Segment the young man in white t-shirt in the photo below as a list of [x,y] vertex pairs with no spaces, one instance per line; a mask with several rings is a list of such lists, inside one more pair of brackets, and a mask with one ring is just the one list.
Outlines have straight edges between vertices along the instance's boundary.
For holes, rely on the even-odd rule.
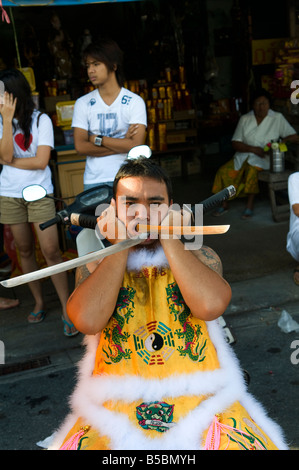
[[147,120],[145,103],[141,97],[123,87],[122,68],[122,52],[116,43],[111,40],[102,40],[88,46],[84,54],[89,80],[97,89],[79,98],[75,103],[72,126],[74,130],[74,139],[76,151],[81,155],[86,156],[86,165],[84,175],[84,189],[103,183],[112,186],[114,178],[119,168],[126,158],[127,153],[133,147],[144,143]]

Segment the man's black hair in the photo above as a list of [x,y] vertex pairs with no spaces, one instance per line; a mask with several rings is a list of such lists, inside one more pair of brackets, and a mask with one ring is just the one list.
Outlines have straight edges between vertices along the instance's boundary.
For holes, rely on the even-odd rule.
[[83,56],[85,61],[89,56],[105,64],[109,71],[115,71],[116,78],[118,83],[121,88],[124,82],[123,63],[123,52],[115,41],[109,38],[99,38],[94,42],[88,45],[84,51]]
[[163,168],[156,163],[152,160],[144,157],[141,157],[137,159],[128,160],[121,166],[116,175],[114,180],[113,189],[113,198],[117,197],[116,196],[117,185],[120,179],[131,177],[144,177],[151,178],[157,181],[164,182],[166,186],[169,200],[169,203],[173,198],[173,193],[171,180],[170,178]]

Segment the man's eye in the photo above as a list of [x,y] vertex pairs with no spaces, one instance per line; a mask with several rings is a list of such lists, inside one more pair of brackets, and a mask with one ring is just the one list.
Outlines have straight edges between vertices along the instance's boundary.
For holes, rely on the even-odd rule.
[[157,203],[159,202],[155,203],[152,203],[151,206],[151,210],[159,210],[162,204],[161,202]]

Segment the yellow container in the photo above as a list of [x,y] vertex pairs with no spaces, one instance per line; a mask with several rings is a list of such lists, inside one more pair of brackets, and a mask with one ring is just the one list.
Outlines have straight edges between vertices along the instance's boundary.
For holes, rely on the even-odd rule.
[[75,101],[62,101],[56,103],[57,124],[59,126],[65,127],[69,127],[71,126],[74,109],[74,107]]
[[30,86],[31,90],[31,92],[35,91],[36,87],[35,77],[33,69],[30,67],[24,67],[19,69],[23,74],[27,80]]

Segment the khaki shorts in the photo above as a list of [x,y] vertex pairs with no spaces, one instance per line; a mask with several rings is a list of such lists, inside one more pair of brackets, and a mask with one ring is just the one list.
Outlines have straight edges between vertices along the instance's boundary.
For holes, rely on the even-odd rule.
[[46,197],[37,201],[27,202],[22,198],[17,198],[2,196],[0,198],[0,222],[3,224],[15,224],[28,222],[31,223],[42,223],[47,221],[55,216],[56,212],[54,200]]

